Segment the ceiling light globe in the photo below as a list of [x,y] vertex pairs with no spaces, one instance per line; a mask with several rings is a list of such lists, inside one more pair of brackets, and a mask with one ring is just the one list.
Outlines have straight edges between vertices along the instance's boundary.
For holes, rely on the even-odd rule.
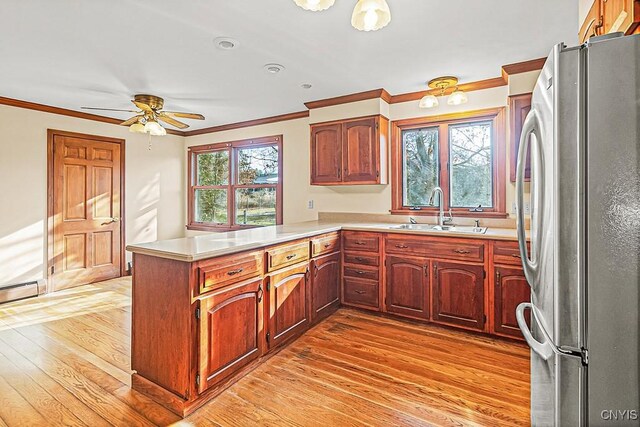
[[361,31],[376,31],[388,25],[391,20],[391,15],[389,7],[385,0],[358,0],[353,12],[351,22],[353,27]]
[[306,10],[313,11],[320,11],[325,10],[329,8],[335,4],[335,0],[294,0],[295,4]]
[[133,133],[145,133],[145,125],[144,125],[141,123],[138,122],[133,124],[129,127],[129,131]]
[[151,120],[149,120],[145,125],[145,132],[146,132],[153,136],[162,136],[166,135],[166,131],[158,122]]
[[434,108],[438,106],[439,102],[436,96],[432,95],[426,95],[420,100],[419,107],[425,109]]
[[447,101],[448,105],[453,105],[455,106],[467,103],[468,99],[466,93],[458,89],[456,89],[449,97]]

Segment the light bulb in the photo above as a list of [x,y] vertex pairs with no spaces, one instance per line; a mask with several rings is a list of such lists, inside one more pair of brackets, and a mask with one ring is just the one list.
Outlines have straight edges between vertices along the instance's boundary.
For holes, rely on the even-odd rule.
[[145,132],[146,132],[153,136],[162,136],[166,135],[166,131],[158,122],[151,120],[149,120],[145,125]]
[[389,7],[385,0],[358,0],[353,12],[351,22],[353,27],[362,31],[374,31],[382,28],[389,24],[391,16]]
[[432,95],[426,95],[420,100],[419,107],[424,109],[433,108],[437,107],[439,104],[439,102],[436,96]]
[[136,122],[129,127],[129,131],[133,133],[145,133],[145,125],[141,124],[143,123]]
[[320,11],[325,10],[334,5],[335,0],[294,0],[295,4],[306,10],[313,11]]
[[447,101],[448,105],[460,105],[465,103],[469,101],[468,100],[466,93],[458,89],[456,89],[449,97]]

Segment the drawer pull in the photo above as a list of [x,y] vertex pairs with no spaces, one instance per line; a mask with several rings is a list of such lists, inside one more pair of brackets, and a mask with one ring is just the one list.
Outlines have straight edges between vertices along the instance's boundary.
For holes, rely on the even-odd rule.
[[363,257],[356,256],[355,258],[356,260],[361,262],[365,260],[364,259]]
[[470,254],[471,252],[469,250],[459,249],[454,249],[453,252],[460,254]]
[[406,245],[400,244],[396,244],[395,247],[397,248],[404,249],[409,247]]
[[365,272],[361,270],[357,270],[356,273],[360,275],[366,274],[365,273]]
[[360,241],[355,241],[354,243],[357,245],[366,245],[366,242]]
[[510,255],[513,257],[516,258],[521,258],[521,255],[519,254],[514,254],[516,253]]
[[288,260],[290,260],[297,256],[297,254],[289,254],[291,255],[287,255],[286,258]]
[[367,292],[364,290],[356,290],[354,291],[358,294],[364,294]]
[[326,243],[322,246],[324,246],[324,248],[329,248],[331,245],[331,243]]
[[243,268],[239,268],[239,269],[227,271],[227,275],[232,276],[240,273],[243,272],[244,269]]

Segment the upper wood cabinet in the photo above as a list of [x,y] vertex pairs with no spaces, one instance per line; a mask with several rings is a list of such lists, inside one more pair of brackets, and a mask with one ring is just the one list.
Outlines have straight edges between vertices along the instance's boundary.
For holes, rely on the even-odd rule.
[[[520,141],[522,129],[526,117],[531,109],[531,104],[532,94],[528,93],[509,97],[510,121],[510,178],[511,182],[515,182],[516,178],[516,171],[518,152],[521,141]],[[524,173],[526,182],[530,180],[530,149],[527,153]]]
[[386,166],[388,131],[388,119],[382,116],[373,116],[363,118],[311,125],[311,185],[318,185],[386,184],[387,177]]
[[640,0],[595,0],[592,5],[579,31],[579,40],[582,43],[594,36],[606,34],[614,32],[622,32],[627,35],[637,33],[640,23]]

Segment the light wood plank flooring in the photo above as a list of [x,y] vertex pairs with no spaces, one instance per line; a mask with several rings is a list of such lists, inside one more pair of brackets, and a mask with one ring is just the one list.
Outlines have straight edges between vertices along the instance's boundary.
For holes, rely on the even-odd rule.
[[181,419],[139,393],[130,389],[130,279],[122,278],[72,289],[42,297],[0,305],[0,426],[109,426],[189,425],[206,426],[419,426],[428,425],[479,426],[529,425],[529,371],[528,350],[525,346],[428,325],[417,325],[378,317],[347,309],[340,310],[185,420]]

